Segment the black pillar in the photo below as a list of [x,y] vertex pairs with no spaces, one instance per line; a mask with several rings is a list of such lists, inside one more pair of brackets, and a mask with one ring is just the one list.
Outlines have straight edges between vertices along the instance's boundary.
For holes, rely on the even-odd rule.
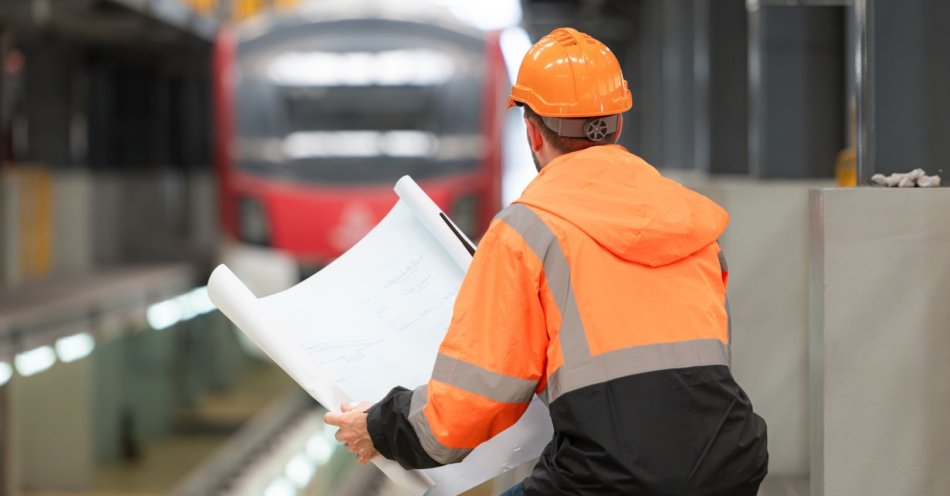
[[844,45],[845,27],[844,7],[806,7],[762,6],[750,13],[750,96],[751,100],[750,167],[753,175],[763,178],[799,178],[832,177],[836,155],[846,144],[844,78],[850,73]]
[[875,145],[875,158],[876,170],[882,173],[903,172],[922,167],[930,174],[943,172],[945,182],[950,171],[950,72],[950,30],[946,25],[950,15],[950,3],[943,0],[917,0],[906,2],[890,2],[878,1],[874,3],[874,65]]

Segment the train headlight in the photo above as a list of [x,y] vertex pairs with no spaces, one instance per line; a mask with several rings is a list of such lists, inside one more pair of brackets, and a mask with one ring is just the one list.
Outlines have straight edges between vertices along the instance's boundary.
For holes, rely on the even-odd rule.
[[453,222],[471,239],[475,233],[477,212],[477,197],[471,194],[467,194],[456,199],[452,205],[451,216]]
[[245,196],[238,199],[239,225],[240,235],[242,240],[248,243],[262,245],[269,245],[270,241],[270,236],[266,213],[261,202],[254,198]]

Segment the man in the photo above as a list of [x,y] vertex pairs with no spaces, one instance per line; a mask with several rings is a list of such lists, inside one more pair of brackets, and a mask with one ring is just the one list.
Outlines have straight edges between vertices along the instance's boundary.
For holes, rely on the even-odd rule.
[[328,423],[341,427],[337,437],[364,462],[379,452],[409,468],[426,468],[459,461],[478,445],[515,423],[535,393],[548,403],[555,433],[529,478],[506,495],[754,495],[767,470],[766,427],[730,374],[730,336],[725,297],[727,270],[717,242],[729,219],[725,211],[708,199],[661,176],[653,167],[615,143],[623,124],[620,114],[632,107],[632,99],[615,57],[606,46],[584,33],[562,27],[543,38],[526,54],[508,104],[524,106],[528,138],[539,174],[516,202],[499,213],[481,242],[457,297],[452,320],[428,385],[411,392],[398,387],[376,405],[364,404],[326,417]]

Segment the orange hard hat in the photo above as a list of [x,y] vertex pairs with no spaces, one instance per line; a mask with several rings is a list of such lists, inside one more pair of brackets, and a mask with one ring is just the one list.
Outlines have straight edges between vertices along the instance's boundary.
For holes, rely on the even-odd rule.
[[601,116],[621,113],[632,108],[632,97],[617,59],[606,45],[586,34],[571,28],[558,28],[537,42],[526,54],[508,100],[508,109],[520,103],[527,105],[539,115],[548,117],[569,118]]

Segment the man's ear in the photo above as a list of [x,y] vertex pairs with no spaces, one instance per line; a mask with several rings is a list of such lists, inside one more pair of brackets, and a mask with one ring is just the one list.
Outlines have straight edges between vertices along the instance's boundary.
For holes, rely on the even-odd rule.
[[540,130],[538,123],[528,118],[524,118],[525,123],[527,130],[527,134],[532,151],[539,152],[543,146],[543,136]]
[[618,118],[618,124],[616,134],[614,139],[614,143],[620,142],[619,141],[623,128],[623,115],[621,114]]

